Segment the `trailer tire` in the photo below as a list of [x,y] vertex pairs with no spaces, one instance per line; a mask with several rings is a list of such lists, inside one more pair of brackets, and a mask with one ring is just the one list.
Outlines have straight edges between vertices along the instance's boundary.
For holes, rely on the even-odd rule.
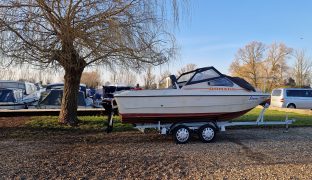
[[184,144],[188,142],[191,136],[191,132],[189,128],[187,126],[183,125],[178,125],[180,126],[175,127],[173,131],[173,135],[174,139],[177,144]]
[[209,143],[214,141],[216,136],[216,128],[209,124],[208,124],[201,126],[198,131],[199,139],[200,137],[201,141],[205,143]]

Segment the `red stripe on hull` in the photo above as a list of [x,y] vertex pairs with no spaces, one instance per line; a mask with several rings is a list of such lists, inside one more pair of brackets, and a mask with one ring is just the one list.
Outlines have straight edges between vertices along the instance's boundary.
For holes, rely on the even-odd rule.
[[124,123],[158,123],[159,121],[162,123],[167,123],[188,122],[199,122],[215,120],[216,121],[227,121],[241,116],[251,110],[252,109],[250,109],[242,111],[227,113],[194,113],[174,114],[146,114],[142,113],[130,114],[121,114],[123,124]]

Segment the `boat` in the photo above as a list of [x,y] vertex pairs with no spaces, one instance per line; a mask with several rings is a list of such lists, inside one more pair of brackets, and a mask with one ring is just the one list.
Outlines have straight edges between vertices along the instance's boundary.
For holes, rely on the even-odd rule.
[[[52,84],[48,84],[46,87],[46,90],[44,91],[49,91],[55,89],[59,89],[63,90],[64,88],[64,83],[50,83]],[[85,97],[87,98],[87,88],[85,84],[79,84],[79,91],[82,91],[83,92]]]
[[211,66],[197,69],[192,71],[181,74],[177,79],[174,75],[170,75],[171,87],[164,89],[146,90],[134,91],[136,90],[124,91],[115,95],[115,99],[118,106],[118,110],[123,123],[142,124],[182,123],[201,122],[210,122],[227,121],[239,117],[243,115],[260,104],[264,103],[269,99],[269,94],[264,93],[256,89],[243,79],[238,77],[233,77],[222,74],[218,70]]
[[[63,95],[63,89],[54,89],[52,88],[42,93],[42,94],[37,106],[38,109],[60,109]],[[77,104],[79,109],[89,109],[93,108],[92,103],[92,99],[90,98],[85,98],[85,94],[83,91],[79,91],[78,94],[77,100]]]
[[27,106],[26,105],[23,101],[23,91],[20,89],[1,88],[0,88],[0,109],[8,109],[10,110],[23,109]]
[[114,95],[119,93],[123,91],[129,90],[133,90],[134,88],[131,86],[120,84],[117,84],[113,85],[107,85],[103,86],[103,98],[101,104],[104,108],[105,109],[110,109],[112,105],[112,109],[114,109],[114,112],[116,115],[120,113],[118,113],[118,108],[116,102],[114,98]]
[[[19,93],[18,91],[22,91],[22,94],[21,103],[23,103],[25,108],[28,108],[28,106],[31,106],[36,104],[40,98],[40,91],[35,84],[28,82],[17,81],[9,80],[0,80],[0,89],[3,89],[12,90],[13,95],[14,94]],[[19,101],[18,103],[20,103]]]

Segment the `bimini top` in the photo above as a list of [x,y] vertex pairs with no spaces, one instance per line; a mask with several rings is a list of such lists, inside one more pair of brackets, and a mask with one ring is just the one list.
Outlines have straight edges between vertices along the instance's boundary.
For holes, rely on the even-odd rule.
[[[63,95],[63,90],[57,89],[51,89],[51,90],[44,93],[40,101],[39,102],[39,106],[61,106],[61,103]],[[80,91],[79,91],[77,99],[78,106],[86,106],[86,102],[84,96],[84,92]]]
[[0,80],[0,88],[11,88],[22,89],[26,89],[25,82],[18,81],[8,80]]
[[249,91],[256,91],[255,88],[246,81],[244,79],[237,77],[233,77],[225,75],[221,73],[216,69],[214,67],[210,66],[210,67],[199,68],[195,70],[183,73],[176,79],[174,75],[170,76],[171,80],[173,83],[173,88],[175,88],[175,83],[181,88],[184,86],[196,84],[204,82],[207,82],[209,86],[223,86],[230,87],[234,85],[233,83],[234,83],[243,88]]
[[[46,91],[49,91],[54,89],[59,90],[63,90],[64,88],[64,83],[51,83],[50,85],[49,83],[46,87]],[[85,84],[80,84],[79,87],[79,91],[85,92],[84,93],[86,98],[87,95],[87,92],[86,88],[87,89]]]

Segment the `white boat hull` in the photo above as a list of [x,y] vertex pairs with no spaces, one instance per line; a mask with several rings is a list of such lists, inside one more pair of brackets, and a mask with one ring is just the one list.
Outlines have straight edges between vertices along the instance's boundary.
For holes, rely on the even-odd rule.
[[128,91],[115,96],[123,122],[134,123],[148,123],[165,122],[196,121],[214,120],[219,121],[224,121],[238,117],[244,114],[266,100],[269,96],[263,93],[251,92],[242,93],[240,92],[223,92],[201,91],[175,90],[171,89],[169,90],[145,90],[145,92],[141,91]]

